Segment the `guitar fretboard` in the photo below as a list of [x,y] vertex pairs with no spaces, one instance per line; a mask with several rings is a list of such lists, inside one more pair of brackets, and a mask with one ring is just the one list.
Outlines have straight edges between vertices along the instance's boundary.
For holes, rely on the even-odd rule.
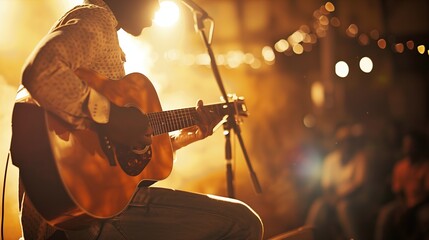
[[[197,112],[195,108],[183,108],[185,109],[172,110],[160,112],[149,113],[147,114],[150,123],[153,130],[153,135],[158,135],[182,129],[188,127],[196,125],[199,117]],[[213,112],[220,116],[226,115],[227,111],[227,104],[214,104],[212,105],[205,105],[208,110]]]

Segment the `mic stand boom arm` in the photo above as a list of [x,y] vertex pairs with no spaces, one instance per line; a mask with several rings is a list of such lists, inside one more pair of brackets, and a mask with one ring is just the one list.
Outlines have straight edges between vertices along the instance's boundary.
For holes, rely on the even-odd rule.
[[[210,58],[211,67],[216,81],[224,99],[228,104],[229,102],[228,97],[223,84],[212,48],[211,47],[211,42],[213,33],[214,23],[213,21],[204,10],[192,1],[190,0],[182,0],[182,2],[192,10],[194,14],[195,26],[196,31],[199,31],[206,47]],[[225,150],[226,148],[227,170],[227,181],[228,193],[229,197],[234,198],[233,181],[230,158],[230,148],[231,150],[229,135],[230,129],[233,129],[239,141],[240,146],[243,152],[244,157],[247,164],[254,188],[257,193],[261,193],[262,190],[255,172],[254,171],[245,147],[243,139],[242,140],[241,130],[239,126],[235,120],[233,113],[235,111],[228,111],[229,115],[225,124],[224,123],[226,141]],[[211,20],[210,34],[209,39],[204,30],[204,20]],[[227,106],[231,107],[229,103]]]

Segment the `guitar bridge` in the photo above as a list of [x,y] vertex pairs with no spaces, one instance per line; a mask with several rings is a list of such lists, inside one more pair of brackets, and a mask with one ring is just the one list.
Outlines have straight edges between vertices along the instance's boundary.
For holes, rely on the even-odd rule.
[[139,147],[133,147],[131,148],[127,146],[122,146],[116,145],[116,155],[120,166],[125,173],[131,176],[136,176],[140,174],[152,158],[152,149],[150,145],[142,147],[138,146]]
[[146,146],[138,146],[130,147],[112,143],[107,136],[102,136],[100,133],[99,137],[101,144],[100,145],[108,160],[110,166],[117,166],[116,158],[122,170],[127,174],[131,176],[135,176],[141,173],[146,166],[152,158],[152,150],[150,145]]

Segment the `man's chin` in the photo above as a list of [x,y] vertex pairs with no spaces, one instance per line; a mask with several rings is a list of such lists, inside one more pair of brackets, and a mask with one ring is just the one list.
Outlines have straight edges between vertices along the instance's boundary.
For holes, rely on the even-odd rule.
[[123,28],[124,31],[134,36],[138,36],[141,35],[141,34],[143,30],[144,29],[148,27],[152,26],[152,22],[149,24],[144,25],[146,26],[131,28]]
[[126,28],[122,28],[124,31],[134,36],[136,36],[136,37],[141,35],[143,31],[143,29],[147,27],[148,26],[144,26],[144,27]]
[[123,28],[124,31],[134,36],[140,36],[143,30],[142,28],[140,29],[127,29]]

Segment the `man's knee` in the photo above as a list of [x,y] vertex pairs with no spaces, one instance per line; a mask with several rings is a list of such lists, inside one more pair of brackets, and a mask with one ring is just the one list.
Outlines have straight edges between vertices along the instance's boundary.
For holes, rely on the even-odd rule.
[[264,227],[261,219],[257,213],[245,203],[239,202],[237,205],[238,211],[240,212],[239,216],[240,220],[238,220],[246,226],[244,226],[249,232],[249,239],[262,239],[264,231]]

